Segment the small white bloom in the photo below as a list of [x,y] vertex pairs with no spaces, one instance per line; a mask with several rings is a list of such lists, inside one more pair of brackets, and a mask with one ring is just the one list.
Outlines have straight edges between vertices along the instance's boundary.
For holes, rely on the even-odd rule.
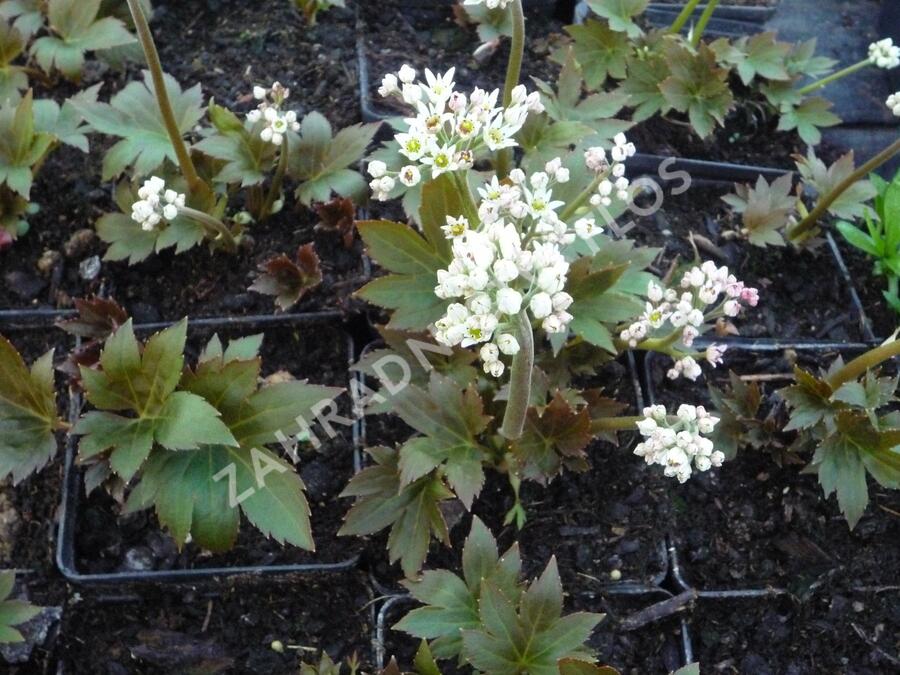
[[887,98],[886,103],[887,106],[891,111],[894,116],[900,117],[900,90]]
[[498,291],[496,297],[497,306],[500,312],[510,315],[518,314],[521,308],[522,300],[522,295],[517,291],[510,288],[503,288]]
[[520,345],[516,338],[512,334],[506,333],[497,337],[496,342],[499,349],[503,354],[512,356],[520,351]]
[[416,74],[416,70],[408,65],[404,64],[400,69],[398,75],[401,82],[405,84],[411,84],[415,80]]
[[870,62],[880,68],[889,69],[896,68],[900,63],[900,47],[894,45],[891,38],[885,38],[869,45],[868,56]]
[[497,361],[499,357],[499,351],[498,346],[492,343],[486,343],[481,347],[480,352],[481,359],[487,364]]
[[488,373],[494,377],[498,378],[502,376],[505,370],[505,366],[502,361],[497,360],[489,364],[485,364],[485,369]]
[[387,170],[387,165],[383,161],[377,160],[373,160],[368,163],[367,170],[370,176],[374,178],[380,178],[384,176]]
[[723,357],[727,347],[724,345],[711,344],[707,349],[705,355],[706,360],[711,366],[715,367],[723,363]]
[[533,296],[530,302],[529,307],[532,313],[536,319],[542,319],[551,314],[553,310],[551,297],[549,294],[542,292]]
[[421,180],[421,173],[417,166],[411,165],[407,165],[402,168],[399,175],[399,179],[405,186],[410,187],[416,186]]

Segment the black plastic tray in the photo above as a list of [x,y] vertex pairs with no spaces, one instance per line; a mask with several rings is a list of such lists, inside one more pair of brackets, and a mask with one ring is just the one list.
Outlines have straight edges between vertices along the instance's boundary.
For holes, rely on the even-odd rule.
[[[318,574],[353,570],[359,561],[359,554],[343,560],[319,563],[288,564],[142,571],[130,571],[103,573],[83,573],[77,568],[74,540],[82,491],[81,472],[75,464],[76,450],[74,440],[70,439],[65,446],[64,474],[56,555],[57,566],[64,577],[70,582],[86,586],[98,586],[106,584],[148,584],[198,582],[231,577],[253,577],[295,574]],[[245,327],[249,330],[273,325],[296,326],[328,321],[340,326],[341,314],[336,312],[320,312],[315,314],[211,318],[197,319],[190,322],[190,328],[206,327],[210,328]],[[357,440],[360,432],[356,422],[352,428],[354,467],[358,472],[360,465]],[[136,325],[135,332],[155,331],[170,326],[170,322]],[[348,365],[356,358],[354,339],[347,333]],[[71,418],[76,417],[81,406],[77,396],[73,396],[70,411]]]

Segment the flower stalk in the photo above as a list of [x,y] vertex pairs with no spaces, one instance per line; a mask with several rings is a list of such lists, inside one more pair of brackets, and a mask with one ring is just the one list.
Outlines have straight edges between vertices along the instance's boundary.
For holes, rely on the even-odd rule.
[[530,398],[532,376],[534,365],[534,339],[531,324],[527,313],[524,309],[518,316],[518,325],[517,337],[520,348],[513,358],[510,370],[509,394],[500,434],[509,441],[517,440],[522,437]]
[[787,231],[789,241],[796,242],[800,240],[814,228],[818,221],[826,212],[829,207],[849,188],[895,156],[900,152],[900,137],[889,146],[870,159],[850,174],[828,193],[820,198],[813,209],[807,214],[794,226]]
[[700,17],[696,26],[692,32],[691,43],[694,48],[698,47],[703,34],[720,0],[709,0]]
[[282,142],[279,159],[273,179],[259,215],[260,220],[264,219],[272,215],[272,209],[275,202],[281,192],[289,161],[288,144],[288,137],[285,135]]
[[237,244],[231,231],[226,227],[222,221],[202,211],[185,206],[178,208],[178,213],[183,216],[191,219],[203,226],[208,232],[214,235],[216,240],[220,238],[225,247],[229,252],[233,252],[237,250]]
[[689,0],[670,26],[667,32],[676,34],[682,30],[698,5],[701,0]]
[[846,67],[841,70],[806,85],[798,90],[798,94],[805,95],[824,87],[829,84],[844,77],[852,74],[861,70],[867,66],[871,65],[870,59],[866,58],[850,66]]
[[129,7],[153,82],[154,90],[162,117],[176,155],[180,169],[187,182],[189,190],[192,194],[208,191],[208,187],[198,174],[183,139],[171,105],[165,84],[161,62],[146,18],[138,0],[126,0]]
[[900,342],[895,339],[870,350],[847,363],[840,369],[827,378],[827,383],[833,390],[837,390],[843,383],[854,381],[863,374],[879,365],[883,362],[900,354]]
[[[524,54],[525,38],[525,21],[522,0],[513,0],[510,6],[512,17],[512,35],[510,55],[508,63],[503,94],[503,106],[508,107],[511,103],[514,89],[519,83]],[[510,173],[513,156],[513,148],[505,148],[497,152],[496,161],[496,170],[499,178],[505,178]]]

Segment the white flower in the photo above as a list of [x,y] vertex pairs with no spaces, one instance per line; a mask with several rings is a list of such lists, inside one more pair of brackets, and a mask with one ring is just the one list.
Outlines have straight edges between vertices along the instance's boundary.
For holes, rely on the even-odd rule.
[[253,87],[253,95],[255,99],[260,100],[264,100],[268,94],[268,89],[258,85]]
[[387,169],[387,165],[383,161],[377,160],[373,160],[369,162],[367,167],[367,171],[371,177],[376,178],[380,178],[385,175]]
[[497,291],[496,300],[499,311],[506,314],[513,315],[518,314],[521,308],[522,300],[522,295],[516,290],[509,288],[504,288]]
[[711,366],[715,367],[723,363],[723,357],[727,347],[724,345],[711,344],[707,349],[705,355],[706,360]]
[[400,89],[397,76],[393,74],[388,74],[383,77],[381,85],[378,90],[379,96],[386,97],[398,93]]
[[894,45],[891,38],[885,38],[869,45],[868,56],[870,62],[880,68],[889,69],[896,68],[900,63],[900,47]]
[[487,343],[482,346],[479,353],[482,360],[487,364],[493,363],[499,359],[499,351],[498,346],[492,343]]
[[514,261],[502,259],[495,262],[492,269],[495,277],[502,283],[508,283],[519,277],[519,269]]
[[497,360],[488,364],[486,363],[484,366],[484,370],[494,377],[498,378],[502,376],[505,370],[505,366],[502,361]]
[[411,84],[415,80],[416,74],[416,70],[405,63],[400,69],[398,75],[400,82],[407,84]]
[[599,172],[605,170],[609,165],[606,157],[606,153],[604,148],[597,146],[588,149],[584,155],[585,159],[585,163],[588,169],[595,172]]
[[421,173],[417,166],[411,165],[407,165],[402,168],[399,175],[399,179],[402,184],[408,187],[412,187],[418,184],[421,180]]
[[644,418],[636,423],[639,432],[645,440],[636,446],[634,452],[638,456],[643,457],[647,464],[664,466],[664,475],[675,478],[682,483],[689,479],[695,469],[701,472],[706,471],[713,466],[721,466],[725,456],[720,452],[714,450],[712,442],[702,434],[711,433],[718,419],[708,414],[702,406],[694,406],[683,404],[678,408],[677,421],[671,421],[666,414],[666,409],[662,406],[655,406],[643,410]]
[[571,306],[573,299],[571,295],[563,291],[555,293],[552,297],[552,307],[554,312],[564,312]]
[[524,172],[521,168],[517,168],[510,171],[509,178],[512,183],[516,185],[519,185],[525,182],[526,176]]
[[602,232],[602,228],[597,228],[595,218],[580,218],[575,222],[574,227],[575,232],[578,237],[585,240],[590,239]]
[[887,107],[890,109],[894,116],[900,117],[900,90],[887,98],[886,103]]
[[531,312],[536,319],[542,319],[551,314],[553,310],[551,296],[548,294],[543,292],[535,295],[532,298],[529,305]]
[[512,334],[506,333],[497,337],[497,345],[500,351],[501,352],[506,355],[514,355],[520,351],[520,346],[516,338]]
[[165,189],[164,179],[154,176],[144,182],[142,186],[138,191],[139,200],[133,203],[131,216],[134,221],[139,223],[144,231],[154,231],[161,221],[173,221],[178,215],[178,210],[185,206],[185,195],[170,189]]

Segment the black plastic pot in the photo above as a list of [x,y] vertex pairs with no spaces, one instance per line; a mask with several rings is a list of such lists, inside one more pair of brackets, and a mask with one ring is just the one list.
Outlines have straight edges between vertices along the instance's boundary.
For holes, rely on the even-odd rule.
[[[106,584],[145,584],[199,582],[228,577],[255,577],[272,575],[311,574],[346,571],[354,569],[358,561],[358,554],[342,560],[314,563],[179,569],[144,571],[128,571],[104,573],[85,573],[78,569],[75,551],[75,536],[83,493],[81,472],[76,463],[76,445],[73,438],[66,443],[64,473],[56,556],[57,566],[65,578],[72,583],[87,586],[100,586]],[[315,329],[316,323],[328,322],[344,332],[340,324],[341,316],[338,312],[321,312],[307,315],[286,315],[196,319],[190,322],[190,329],[202,327],[216,329],[240,327],[251,331],[262,327],[281,326]],[[356,442],[360,433],[355,422],[352,428],[354,469],[358,471],[360,464]],[[169,327],[171,323],[135,325],[135,332],[144,333]],[[347,341],[347,363],[352,363],[356,357],[353,337],[345,333]],[[78,396],[73,396],[70,411],[70,419],[77,418],[81,405]]]
[[[707,25],[706,34],[716,37],[738,37],[764,31],[763,24],[776,13],[774,7],[736,6],[720,6],[715,9],[714,15]],[[684,4],[649,3],[643,16],[650,25],[661,28],[669,26],[684,8]],[[592,13],[586,1],[580,0],[576,6],[574,16],[574,23],[583,23]],[[688,31],[693,23],[695,24],[707,5],[698,5],[683,30]]]

